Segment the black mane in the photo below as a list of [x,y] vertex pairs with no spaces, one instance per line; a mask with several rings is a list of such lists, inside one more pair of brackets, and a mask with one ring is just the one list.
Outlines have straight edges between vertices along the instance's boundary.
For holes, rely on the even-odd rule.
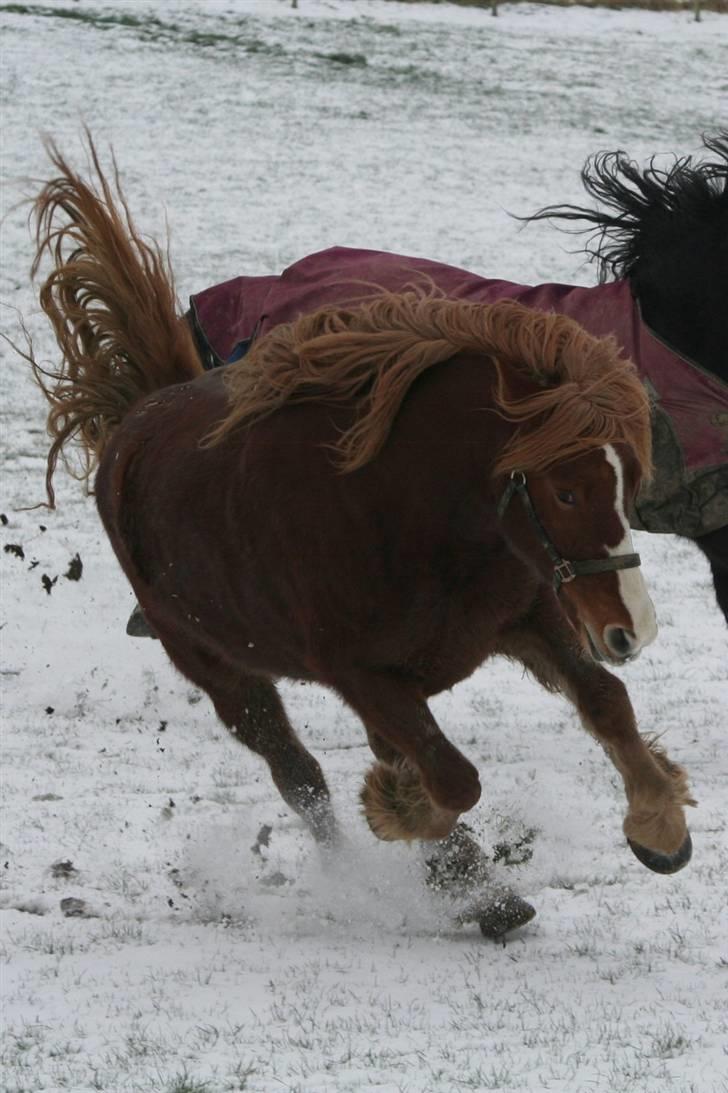
[[599,153],[588,160],[580,174],[586,191],[602,206],[597,209],[565,204],[545,207],[527,220],[554,219],[582,225],[573,230],[590,233],[584,251],[597,262],[600,282],[628,277],[649,326],[677,349],[728,382],[728,153],[728,129],[702,141],[708,155],[676,157],[666,166],[660,166],[654,155],[643,169],[622,151]]

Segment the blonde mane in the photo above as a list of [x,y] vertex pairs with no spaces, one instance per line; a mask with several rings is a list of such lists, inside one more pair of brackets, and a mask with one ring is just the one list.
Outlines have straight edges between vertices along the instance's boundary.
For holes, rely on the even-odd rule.
[[[241,423],[253,424],[283,406],[314,401],[353,406],[357,420],[334,444],[340,471],[349,472],[368,464],[383,447],[410,386],[422,372],[464,350],[483,354],[483,365],[494,371],[494,409],[518,427],[496,463],[493,472],[538,471],[606,443],[625,442],[633,450],[646,476],[651,470],[650,403],[633,365],[620,357],[614,338],[595,338],[569,317],[533,310],[508,299],[486,306],[410,290],[399,294],[383,293],[353,307],[329,306],[278,327],[259,340],[242,360],[225,369],[231,409],[206,441],[213,446]],[[522,396],[523,378],[536,382],[536,391]],[[516,378],[522,394],[513,393]]]

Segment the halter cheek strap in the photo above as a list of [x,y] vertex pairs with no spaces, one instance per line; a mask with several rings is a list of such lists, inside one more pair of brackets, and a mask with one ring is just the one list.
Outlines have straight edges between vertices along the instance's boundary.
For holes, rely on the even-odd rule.
[[501,521],[512,498],[518,494],[523,503],[527,514],[542,544],[553,564],[553,583],[555,591],[559,593],[562,584],[571,582],[579,576],[640,567],[640,556],[636,553],[621,554],[597,559],[572,561],[564,559],[559,553],[540,521],[533,505],[527,486],[527,480],[524,472],[513,471],[499,502],[497,512]]

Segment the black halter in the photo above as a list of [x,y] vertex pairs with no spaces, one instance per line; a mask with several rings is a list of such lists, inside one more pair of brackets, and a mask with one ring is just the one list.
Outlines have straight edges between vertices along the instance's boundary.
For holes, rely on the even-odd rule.
[[539,538],[553,564],[553,581],[555,592],[559,593],[561,585],[572,581],[578,576],[632,568],[640,566],[640,556],[636,553],[621,554],[599,559],[572,561],[562,558],[540,521],[528,492],[526,474],[520,471],[513,471],[498,505],[498,518],[502,518],[513,496],[517,494],[523,502],[528,516],[536,530]]

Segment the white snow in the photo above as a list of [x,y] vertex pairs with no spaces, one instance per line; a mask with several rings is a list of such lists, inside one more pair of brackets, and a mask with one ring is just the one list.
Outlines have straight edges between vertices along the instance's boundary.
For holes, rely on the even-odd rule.
[[[217,1093],[228,1090],[399,1093],[499,1089],[577,1093],[724,1093],[728,1086],[728,923],[726,911],[727,637],[704,559],[691,544],[668,537],[635,536],[660,626],[658,640],[622,672],[644,731],[661,732],[671,755],[688,767],[699,806],[690,816],[696,854],[675,878],[652,875],[631,856],[622,836],[623,792],[613,769],[568,706],[504,663],[492,662],[432,706],[443,728],[480,767],[485,793],[471,821],[485,848],[537,828],[532,861],[494,870],[538,906],[537,919],[501,949],[462,926],[423,889],[418,851],[374,841],[358,813],[357,794],[369,758],[360,724],[333,696],[314,686],[283,686],[293,720],[325,769],[348,841],[347,852],[325,861],[277,796],[262,765],[225,734],[206,699],[173,672],[156,642],[129,640],[123,632],[132,599],[82,487],[59,472],[57,512],[31,507],[44,499],[45,408],[24,361],[2,343],[3,545],[22,545],[24,558],[2,551],[3,809],[0,861],[4,1024],[0,1086],[9,1091]],[[2,330],[17,342],[22,313],[43,359],[54,359],[53,341],[27,276],[33,249],[21,200],[49,171],[38,134],[45,131],[78,158],[84,121],[104,148],[113,143],[133,213],[146,232],[163,240],[168,222],[180,297],[236,274],[274,272],[307,253],[337,242],[421,254],[508,279],[593,282],[575,241],[543,223],[522,228],[508,213],[527,214],[552,201],[582,200],[578,171],[590,152],[624,147],[632,156],[694,151],[727,114],[728,19],[707,12],[699,25],[683,14],[504,5],[498,18],[473,9],[364,0],[261,0],[46,0],[46,4],[2,5]],[[60,900],[82,898],[95,918],[64,918]],[[77,552],[85,567],[78,583],[63,577]],[[269,847],[251,850],[264,823],[272,827]]]

